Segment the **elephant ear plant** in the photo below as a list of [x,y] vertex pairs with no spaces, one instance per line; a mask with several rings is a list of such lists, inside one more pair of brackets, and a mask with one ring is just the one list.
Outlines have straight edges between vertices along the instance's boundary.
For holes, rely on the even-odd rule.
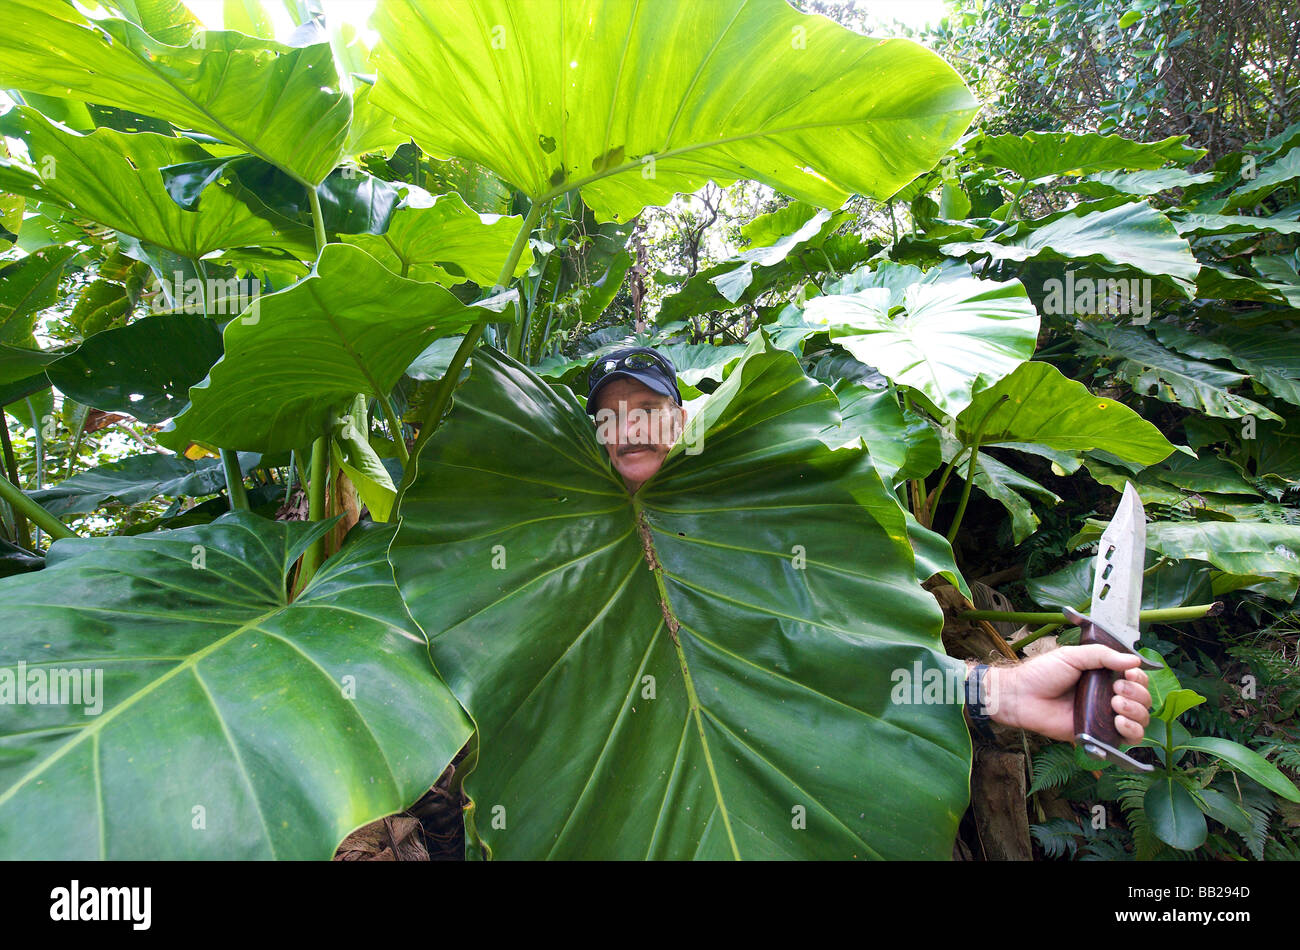
[[[15,511],[55,538],[44,570],[0,581],[8,634],[0,642],[0,673],[40,682],[74,667],[103,675],[98,708],[0,703],[0,854],[48,857],[327,857],[347,831],[412,803],[477,730],[478,755],[467,780],[473,853],[511,857],[947,857],[968,795],[970,747],[958,704],[891,705],[891,670],[950,669],[939,646],[940,611],[919,584],[911,537],[942,563],[946,547],[904,514],[841,413],[837,396],[759,334],[691,421],[686,442],[635,498],[612,477],[578,399],[494,348],[474,349],[489,325],[519,353],[521,295],[509,285],[531,266],[530,236],[556,199],[579,197],[603,225],[704,185],[752,178],[819,208],[838,208],[854,192],[883,199],[932,166],[972,121],[976,103],[945,62],[911,41],[868,39],[775,0],[628,3],[381,0],[371,23],[381,37],[362,83],[325,42],[293,47],[108,3],[122,15],[90,20],[73,4],[10,0],[0,41],[0,82],[23,104],[3,119],[28,154],[0,158],[0,187],[57,214],[89,219],[162,282],[172,275],[259,277],[276,288],[247,307],[206,291],[196,309],[214,326],[203,368],[168,369],[175,306],[52,358],[23,326],[0,364],[15,400],[66,383],[90,403],[121,398],[121,346],[159,365],[147,396],[170,450],[221,457],[232,511],[204,526],[83,540],[3,478],[0,490]],[[362,173],[357,163],[410,137],[425,153],[469,160],[513,186],[522,215],[478,219],[460,199]],[[274,523],[251,512],[240,467],[275,457],[306,485],[310,525]],[[455,355],[409,408],[402,376],[436,340],[461,335]],[[44,103],[126,109],[129,129],[52,123]],[[353,489],[387,525],[357,525],[336,551],[329,529]],[[420,432],[408,455],[405,425]]]
[[892,703],[895,671],[942,669],[941,610],[917,582],[903,516],[861,445],[831,450],[820,433],[840,421],[836,396],[803,373],[794,356],[759,339],[695,418],[657,476],[629,497],[574,397],[488,350],[479,354],[450,418],[419,459],[390,556],[404,600],[430,637],[433,662],[479,726],[480,762],[467,782],[485,847],[501,857],[947,858],[966,797],[970,742],[958,702],[913,706]]

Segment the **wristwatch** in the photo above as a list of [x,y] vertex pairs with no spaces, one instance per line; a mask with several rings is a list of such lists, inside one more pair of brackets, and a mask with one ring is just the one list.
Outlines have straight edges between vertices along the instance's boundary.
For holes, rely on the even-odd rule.
[[993,739],[993,734],[990,725],[991,718],[986,709],[987,687],[984,680],[989,668],[987,664],[976,664],[967,675],[965,682],[965,699],[966,713],[975,729],[979,734],[988,739]]

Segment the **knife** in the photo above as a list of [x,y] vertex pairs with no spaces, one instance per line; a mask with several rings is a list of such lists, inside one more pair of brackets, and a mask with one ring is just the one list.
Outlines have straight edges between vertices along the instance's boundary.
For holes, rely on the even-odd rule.
[[[1099,643],[1121,652],[1131,653],[1142,660],[1140,668],[1152,671],[1163,668],[1140,655],[1136,649],[1146,546],[1146,517],[1140,498],[1131,483],[1126,482],[1120,503],[1113,517],[1101,536],[1095,562],[1093,592],[1089,615],[1081,614],[1067,606],[1062,610],[1068,621],[1081,627],[1081,644]],[[1076,688],[1074,702],[1074,728],[1076,741],[1089,755],[1137,772],[1151,772],[1155,767],[1138,761],[1119,749],[1122,739],[1114,725],[1115,713],[1111,705],[1114,683],[1123,671],[1095,669],[1084,672]]]

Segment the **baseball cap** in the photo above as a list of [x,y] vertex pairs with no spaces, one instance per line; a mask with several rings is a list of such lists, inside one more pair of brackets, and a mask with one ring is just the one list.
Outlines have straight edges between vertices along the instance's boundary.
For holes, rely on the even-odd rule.
[[673,399],[678,406],[682,405],[682,397],[676,381],[676,368],[670,359],[653,349],[646,347],[629,347],[616,350],[599,358],[589,372],[588,382],[587,413],[594,415],[597,397],[602,388],[612,380],[620,378],[634,379],[652,390]]

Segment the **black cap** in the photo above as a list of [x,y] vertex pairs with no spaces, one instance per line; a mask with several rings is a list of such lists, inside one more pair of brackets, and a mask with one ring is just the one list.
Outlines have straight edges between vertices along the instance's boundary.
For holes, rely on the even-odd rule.
[[682,405],[682,397],[676,381],[676,368],[670,359],[653,349],[646,347],[625,347],[600,357],[594,364],[589,372],[589,390],[587,400],[587,413],[594,415],[596,399],[600,391],[609,381],[620,378],[632,379],[663,395],[671,397],[678,406]]

